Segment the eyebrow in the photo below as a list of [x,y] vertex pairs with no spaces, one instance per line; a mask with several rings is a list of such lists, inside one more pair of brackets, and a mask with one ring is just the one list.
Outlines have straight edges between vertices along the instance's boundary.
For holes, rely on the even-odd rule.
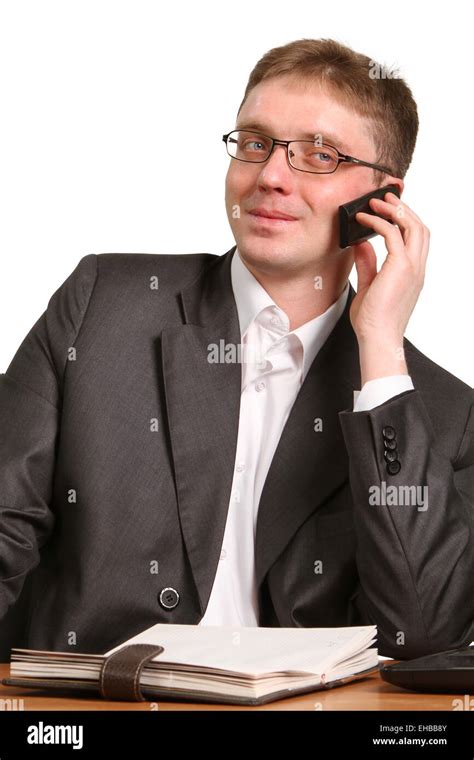
[[[323,134],[323,141],[340,149],[344,154],[349,154],[350,150],[346,143],[336,134],[330,131],[316,132],[300,132],[301,136],[293,139],[309,140],[313,141],[316,134]],[[265,125],[258,121],[252,121],[236,125],[235,129],[258,131],[269,136],[269,134],[272,130]]]

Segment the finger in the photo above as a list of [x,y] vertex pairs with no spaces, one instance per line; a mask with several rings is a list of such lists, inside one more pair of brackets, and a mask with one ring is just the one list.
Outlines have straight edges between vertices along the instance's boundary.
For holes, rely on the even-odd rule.
[[400,255],[405,253],[405,244],[400,229],[395,225],[377,215],[378,216],[364,212],[357,212],[354,219],[360,224],[368,227],[384,237],[387,245],[388,252],[395,254]]
[[[400,213],[400,209],[402,214],[407,214],[419,223],[422,229],[421,260],[421,265],[423,269],[423,277],[424,275],[424,270],[429,249],[430,235],[430,231],[422,221],[410,207],[406,204],[401,202],[399,198],[392,192],[385,193],[385,198],[390,202],[392,206],[397,207],[397,217]],[[408,251],[408,255],[410,255],[410,251]]]
[[404,210],[402,211],[411,215],[411,216],[419,222],[422,223],[421,219],[417,216],[415,212],[393,192],[389,192],[385,194],[384,199],[392,204]]
[[424,226],[422,222],[417,220],[410,210],[402,204],[387,203],[381,199],[374,198],[370,200],[370,206],[378,213],[382,213],[394,222],[401,230],[403,239],[407,247],[407,255],[416,259],[418,258],[423,246],[424,238]]
[[407,228],[410,222],[415,225],[416,221],[411,211],[404,204],[384,201],[383,199],[377,198],[372,198],[369,202],[370,207],[378,214],[383,214],[393,221],[403,229]]
[[372,200],[379,201],[383,204],[388,204],[388,208],[396,208],[398,218],[408,217],[421,224],[423,224],[420,218],[415,213],[406,203],[402,202],[398,196],[391,192],[385,194],[384,198],[375,198],[369,200],[370,206]]

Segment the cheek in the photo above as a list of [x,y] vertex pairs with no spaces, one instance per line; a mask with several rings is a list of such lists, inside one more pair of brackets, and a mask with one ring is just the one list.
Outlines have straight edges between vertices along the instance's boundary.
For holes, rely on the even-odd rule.
[[238,202],[244,199],[248,199],[255,196],[256,190],[258,186],[258,182],[259,174],[258,169],[242,162],[234,161],[229,167],[226,175],[225,184],[226,199]]
[[312,186],[308,191],[303,193],[302,196],[310,210],[315,220],[328,219],[332,220],[338,209],[339,202],[333,187],[327,182],[322,182],[317,184],[317,187]]
[[246,186],[242,173],[232,166],[227,172],[225,180],[225,204],[231,225],[235,224],[236,219],[240,218],[239,214],[236,217],[236,209],[240,208],[247,193]]
[[347,166],[339,168],[340,176],[334,188],[335,203],[338,206],[349,202],[369,192],[373,187],[371,183],[372,170],[364,167],[358,167],[356,168]]
[[226,176],[225,185],[226,195],[236,198],[245,192],[246,186],[248,183],[248,177],[246,181],[245,175],[239,169],[240,167],[233,162],[228,169]]
[[354,176],[350,177],[344,176],[344,172],[342,168],[339,171],[340,176],[330,175],[324,178],[321,176],[317,178],[317,183],[314,183],[302,189],[302,196],[311,210],[314,220],[326,220],[330,223],[337,223],[339,206],[352,200],[368,191],[367,186],[360,178]]

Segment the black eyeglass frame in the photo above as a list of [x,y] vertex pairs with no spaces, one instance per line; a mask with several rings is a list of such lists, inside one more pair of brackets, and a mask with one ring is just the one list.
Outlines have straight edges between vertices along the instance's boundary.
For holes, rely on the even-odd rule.
[[[338,161],[334,169],[330,171],[315,171],[300,169],[292,165],[289,153],[291,143],[296,142],[302,142],[314,144],[313,140],[294,140],[286,141],[273,138],[260,132],[250,130],[236,129],[222,136],[222,140],[225,142],[228,155],[233,159],[251,163],[263,163],[269,159],[274,149],[275,145],[282,145],[286,147],[287,158],[290,166],[297,171],[302,171],[307,173],[326,174],[334,173],[338,168],[341,163],[345,162],[363,166],[377,170],[390,175],[395,176],[389,168],[377,164],[373,164],[342,153],[334,146],[324,143],[316,147],[326,147],[330,148],[336,152]],[[271,147],[267,157],[261,160],[254,161],[249,159],[238,158],[230,154],[227,143],[229,136],[237,132],[244,132],[263,137],[271,141]]]

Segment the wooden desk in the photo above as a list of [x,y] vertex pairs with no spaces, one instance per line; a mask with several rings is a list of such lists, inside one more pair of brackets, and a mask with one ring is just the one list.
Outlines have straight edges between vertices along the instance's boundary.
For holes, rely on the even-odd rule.
[[[376,673],[354,683],[273,702],[267,705],[249,707],[245,706],[179,702],[161,699],[155,702],[129,702],[107,701],[91,697],[75,697],[34,689],[28,689],[0,684],[0,700],[11,700],[2,709],[10,707],[27,711],[44,710],[102,711],[119,710],[148,711],[152,710],[167,711],[201,711],[205,710],[234,711],[248,710],[255,711],[313,711],[318,709],[325,711],[372,711],[395,710],[422,711],[453,711],[453,700],[458,699],[464,700],[464,694],[417,694],[388,684]],[[0,678],[9,677],[9,664],[0,664]]]

